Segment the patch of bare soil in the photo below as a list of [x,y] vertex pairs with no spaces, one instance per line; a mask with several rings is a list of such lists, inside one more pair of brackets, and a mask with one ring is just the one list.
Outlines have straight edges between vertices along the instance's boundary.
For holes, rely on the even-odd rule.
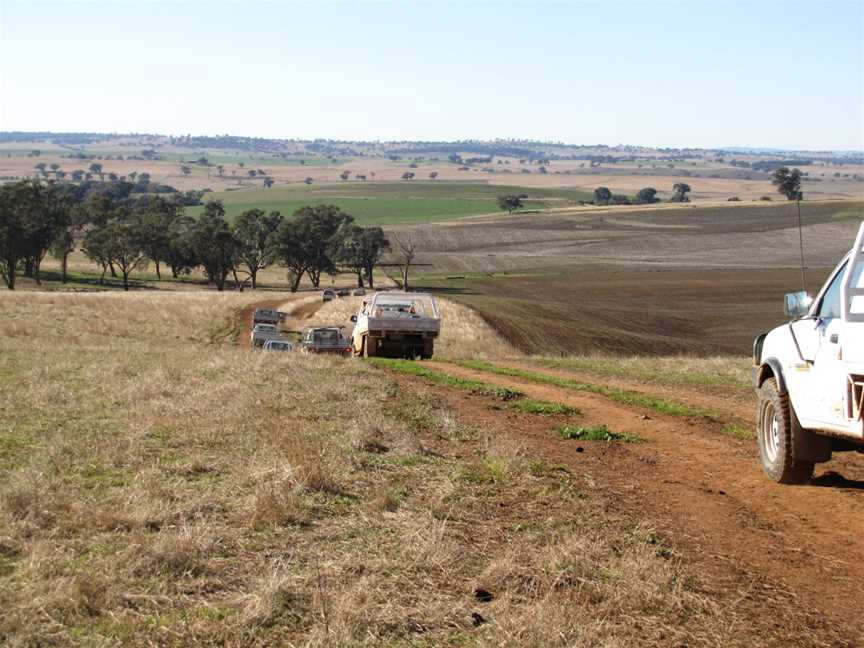
[[455,376],[474,379],[522,390],[528,397],[567,404],[581,409],[583,425],[607,425],[611,431],[636,433],[645,443],[611,444],[561,440],[548,423],[512,427],[512,413],[490,407],[488,400],[436,388],[470,423],[489,428],[507,429],[540,456],[586,474],[601,487],[614,490],[616,508],[650,520],[680,556],[700,574],[702,590],[736,607],[746,627],[758,629],[758,646],[776,643],[772,639],[787,639],[792,645],[855,646],[864,642],[864,628],[859,609],[864,586],[864,564],[859,560],[864,551],[864,473],[848,461],[836,465],[806,486],[780,486],[769,481],[761,472],[753,444],[719,434],[720,422],[704,419],[671,417],[617,404],[603,397],[457,367],[449,364],[432,362],[428,365]]

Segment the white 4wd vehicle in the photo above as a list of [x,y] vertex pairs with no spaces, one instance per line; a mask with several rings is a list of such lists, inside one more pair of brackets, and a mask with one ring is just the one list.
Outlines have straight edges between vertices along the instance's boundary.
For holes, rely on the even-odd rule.
[[861,278],[864,267],[864,223],[862,223],[852,249],[836,267],[814,300],[802,292],[786,294],[786,314],[793,318],[791,322],[758,337],[754,344],[754,385],[757,391],[757,436],[763,468],[772,479],[781,483],[803,483],[811,478],[815,463],[829,461],[833,451],[855,450],[864,453],[864,283]]

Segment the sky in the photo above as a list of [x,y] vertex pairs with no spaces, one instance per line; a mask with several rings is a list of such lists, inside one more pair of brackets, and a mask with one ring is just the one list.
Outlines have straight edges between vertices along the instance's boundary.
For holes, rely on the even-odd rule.
[[80,1],[0,0],[0,131],[27,130],[214,135],[227,134],[277,138],[367,140],[449,140],[510,138],[583,144],[627,144],[660,147],[766,147],[807,150],[864,150],[864,0],[637,1],[485,2],[246,1]]

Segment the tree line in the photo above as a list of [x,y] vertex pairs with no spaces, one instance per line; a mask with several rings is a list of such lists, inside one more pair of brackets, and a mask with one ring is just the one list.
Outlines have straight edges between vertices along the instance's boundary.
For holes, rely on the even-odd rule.
[[373,270],[390,245],[381,227],[360,227],[352,216],[331,205],[303,206],[287,218],[277,211],[246,210],[230,224],[221,201],[211,200],[204,204],[203,213],[196,217],[186,214],[187,199],[181,194],[133,194],[112,183],[95,190],[82,190],[81,186],[26,180],[0,186],[0,273],[7,288],[14,290],[17,276],[28,276],[41,285],[40,267],[49,252],[61,262],[61,281],[66,284],[68,259],[78,244],[85,255],[101,268],[100,285],[108,274],[122,279],[124,289],[128,291],[130,274],[153,264],[158,279],[162,279],[162,267],[167,267],[175,278],[200,268],[217,290],[223,291],[230,276],[238,287],[249,284],[256,289],[259,272],[274,264],[287,268],[290,291],[295,292],[305,274],[317,289],[322,275],[349,272],[356,274],[358,286],[374,288]]

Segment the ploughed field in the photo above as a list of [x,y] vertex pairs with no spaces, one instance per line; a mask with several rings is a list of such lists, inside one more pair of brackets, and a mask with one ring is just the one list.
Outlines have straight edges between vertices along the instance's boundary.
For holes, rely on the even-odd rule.
[[[422,276],[414,284],[437,291],[472,306],[523,352],[546,354],[605,352],[622,354],[713,353],[748,354],[753,337],[783,321],[783,294],[801,288],[797,219],[794,203],[603,209],[472,219],[422,228],[393,228],[399,236],[412,237],[419,245]],[[855,201],[802,202],[808,289],[814,293],[849,247],[864,214],[864,203]]]
[[[524,352],[547,355],[597,352],[630,355],[696,354],[701,355],[723,354],[744,355],[749,353],[754,337],[783,322],[783,294],[800,286],[800,272],[796,270],[641,270],[573,270],[569,272],[520,275],[481,276],[431,282],[435,286],[452,292],[453,299],[471,306],[512,344]],[[813,287],[820,285],[829,270],[821,268],[809,274]]]

